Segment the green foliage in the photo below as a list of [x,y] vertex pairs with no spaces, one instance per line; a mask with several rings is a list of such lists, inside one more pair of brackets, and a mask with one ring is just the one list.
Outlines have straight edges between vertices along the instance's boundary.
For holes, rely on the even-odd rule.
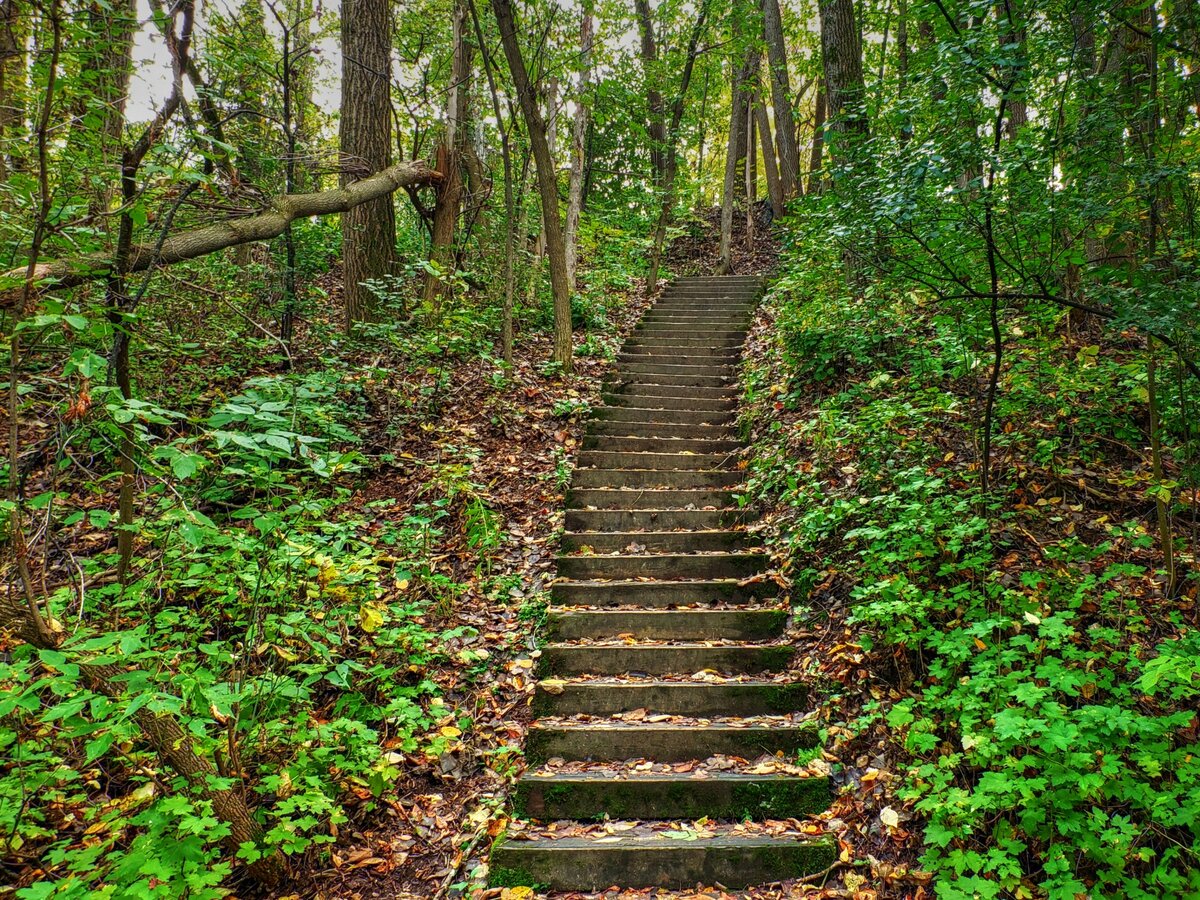
[[[974,391],[987,329],[955,306],[901,289],[902,280],[872,284],[863,297],[848,297],[828,266],[830,253],[816,229],[796,228],[773,298],[778,323],[768,367],[751,370],[746,382],[765,433],[752,471],[751,496],[779,498],[795,510],[784,535],[795,562],[797,586],[815,583],[820,569],[842,571],[854,581],[848,600],[864,646],[905,661],[917,677],[906,700],[875,705],[911,758],[903,794],[925,821],[925,865],[934,872],[939,897],[1183,897],[1200,892],[1200,746],[1194,730],[1200,684],[1194,654],[1198,640],[1179,612],[1146,589],[1153,572],[1136,562],[1154,543],[1142,523],[1094,515],[1089,520],[1056,500],[1024,504],[1019,480],[1005,493],[982,497],[960,458],[979,420]],[[1144,444],[1144,366],[1137,357],[1087,346],[1069,352],[1060,310],[1032,303],[1006,323],[1019,345],[1003,375],[997,413],[999,443],[1020,465],[1070,471],[1080,464],[1111,467],[1112,440]],[[1030,528],[1062,530],[1065,515],[1071,527],[1031,552],[1022,535]],[[806,412],[790,430],[762,415],[769,407]],[[1166,421],[1171,441],[1187,441],[1186,419]],[[1088,540],[1074,534],[1084,520]],[[1194,403],[1194,384],[1181,402]]]

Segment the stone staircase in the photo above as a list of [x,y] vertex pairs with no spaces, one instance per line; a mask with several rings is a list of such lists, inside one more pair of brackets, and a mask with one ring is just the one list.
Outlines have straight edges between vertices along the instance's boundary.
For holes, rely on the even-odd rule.
[[816,729],[799,714],[806,702],[805,686],[783,675],[794,650],[783,638],[788,613],[767,573],[770,560],[745,530],[734,496],[739,485],[736,374],[747,329],[763,286],[757,277],[677,279],[645,316],[619,355],[618,373],[589,427],[567,499],[566,527],[550,611],[532,724],[525,740],[528,769],[514,793],[518,820],[491,854],[492,884],[580,891],[625,887],[720,885],[733,890],[820,872],[836,859],[831,839],[807,834],[792,821],[826,808],[831,791],[826,779],[792,763],[818,740]]

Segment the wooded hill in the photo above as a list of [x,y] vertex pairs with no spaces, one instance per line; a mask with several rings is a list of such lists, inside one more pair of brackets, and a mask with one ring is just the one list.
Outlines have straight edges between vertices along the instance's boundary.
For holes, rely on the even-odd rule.
[[487,848],[505,829],[562,500],[588,407],[644,303],[673,274],[768,274],[742,377],[748,503],[767,513],[777,569],[796,603],[794,673],[824,687],[812,697],[839,797],[816,827],[836,834],[845,853],[825,883],[785,886],[783,896],[1200,897],[1200,642],[1196,629],[1200,424],[1200,5],[1194,2],[975,3],[913,0],[593,3],[344,0],[338,10],[307,0],[249,2],[0,0],[0,322],[6,380],[0,669],[0,828],[4,893],[19,897],[216,897],[257,892],[435,896],[485,884]]

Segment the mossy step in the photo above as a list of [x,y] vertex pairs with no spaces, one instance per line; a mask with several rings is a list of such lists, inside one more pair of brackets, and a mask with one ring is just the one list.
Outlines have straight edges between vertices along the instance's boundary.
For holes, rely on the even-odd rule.
[[637,758],[653,759],[658,762],[681,762],[720,754],[750,759],[766,754],[791,754],[815,746],[819,738],[817,727],[808,723],[792,724],[775,723],[736,727],[724,724],[688,725],[629,723],[609,724],[546,724],[536,721],[526,733],[526,757],[532,765],[540,765],[555,757],[567,760],[620,761]]
[[714,837],[683,841],[664,836],[652,838],[630,838],[619,836],[600,836],[596,838],[563,838],[539,841],[502,841],[491,852],[490,881],[493,886],[534,886],[557,891],[598,892],[613,885],[635,888],[693,889],[698,885],[720,885],[727,890],[740,890],[755,885],[802,877],[822,872],[837,860],[837,847],[831,838]]
[[668,489],[620,490],[608,488],[573,488],[567,493],[566,502],[569,508],[624,509],[644,509],[715,508],[730,508],[735,505],[733,492],[726,490],[698,489]]
[[804,710],[810,687],[804,682],[751,681],[693,682],[644,679],[625,681],[593,679],[585,680],[556,680],[538,683],[533,703],[534,715],[614,715],[644,708],[654,714],[706,717],[725,715],[734,710],[743,715],[784,715]]
[[787,611],[782,609],[718,610],[569,610],[551,608],[547,615],[545,634],[548,640],[561,642],[585,639],[611,639],[628,633],[639,639],[664,640],[740,640],[762,641],[774,639],[781,635],[787,620]]
[[596,821],[607,819],[669,820],[724,819],[777,819],[800,818],[827,810],[832,796],[828,780],[817,776],[728,774],[719,772],[700,779],[691,775],[636,775],[617,779],[608,774],[562,774],[522,776],[512,797],[517,816],[547,821],[565,819]]
[[589,449],[581,452],[577,461],[578,468],[687,471],[706,470],[718,470],[736,461],[737,455],[728,453],[681,453],[629,452]]
[[602,450],[612,452],[622,452],[688,453],[697,455],[710,454],[735,454],[743,448],[743,444],[740,440],[726,439],[719,440],[660,437],[616,437],[609,435],[590,434],[583,437],[583,450]]
[[703,643],[659,644],[587,644],[553,643],[544,647],[539,662],[539,673],[544,676],[599,675],[621,675],[631,673],[652,675],[685,674],[709,670],[715,672],[737,675],[784,671],[796,651],[791,644],[755,644],[711,645]]
[[572,488],[588,489],[593,488],[708,489],[722,489],[736,487],[744,481],[745,475],[737,470],[723,469],[670,469],[600,468],[582,467],[574,470],[571,481]]
[[775,597],[779,592],[779,586],[768,580],[746,584],[736,579],[712,579],[689,581],[639,581],[635,580],[579,581],[561,579],[551,584],[550,590],[553,602],[558,605],[603,607],[624,605],[651,608],[744,602]]
[[588,423],[587,435],[601,435],[611,437],[636,437],[647,438],[737,441],[738,433],[734,427],[723,425],[704,425],[669,423],[650,421],[600,421],[594,420]]
[[737,551],[743,549],[750,544],[750,539],[746,532],[734,530],[702,530],[698,531],[648,531],[570,532],[563,535],[561,546],[565,552],[575,552],[586,548],[596,553],[619,552],[633,546],[644,552],[658,553],[667,552],[687,552]]
[[698,554],[678,553],[666,553],[622,555],[576,555],[560,556],[558,560],[558,576],[582,580],[601,579],[655,578],[669,579],[678,578],[698,579],[703,578],[743,578],[768,570],[771,558],[765,553],[749,552],[732,553],[715,552]]

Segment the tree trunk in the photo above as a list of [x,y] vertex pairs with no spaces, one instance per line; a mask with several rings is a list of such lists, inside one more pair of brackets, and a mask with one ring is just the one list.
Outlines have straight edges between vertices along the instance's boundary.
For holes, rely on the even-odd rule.
[[[699,42],[705,27],[709,10],[709,0],[702,0],[689,40],[686,58],[678,89],[671,105],[670,122],[665,127],[664,145],[655,138],[655,115],[651,116],[652,153],[660,152],[661,174],[656,167],[656,186],[659,191],[659,212],[653,236],[650,261],[646,283],[647,297],[656,291],[667,228],[672,215],[675,201],[675,184],[678,168],[678,150],[679,130],[699,48]],[[657,57],[649,8],[644,1],[639,4],[639,20],[641,24],[643,56],[647,80],[652,78]],[[704,134],[702,130],[700,141],[700,169],[702,174]],[[649,105],[654,108],[655,98],[653,93],[648,92]],[[661,94],[656,100],[661,105]]]
[[[387,0],[344,0],[341,18],[342,42],[342,78],[339,138],[343,186],[349,186],[357,177],[387,169],[391,164],[391,115],[390,92],[391,24]],[[371,320],[375,313],[375,297],[363,283],[382,278],[391,272],[395,250],[395,212],[390,192],[374,200],[354,206],[342,215],[345,326],[348,330],[356,322]]]
[[491,0],[498,25],[502,44],[523,114],[535,162],[550,271],[554,306],[554,359],[567,371],[571,370],[573,345],[570,289],[567,274],[564,242],[558,208],[558,194],[556,172],[547,137],[547,129],[525,66],[517,36],[511,0]]
[[[753,96],[748,93],[746,107],[746,118],[747,152],[744,169],[745,175],[745,245],[748,253],[753,253],[755,240],[755,208],[757,180],[755,126],[753,107],[755,103]],[[770,146],[766,146],[763,151],[768,154],[774,152]],[[757,83],[757,71],[751,77]]]
[[431,260],[436,272],[427,274],[424,287],[424,300],[431,322],[440,318],[442,296],[447,292],[447,284],[440,275],[450,274],[455,262],[454,249],[455,233],[461,209],[463,190],[462,174],[467,136],[467,122],[470,96],[471,48],[466,36],[467,9],[464,0],[456,0],[453,15],[453,60],[447,100],[445,133],[437,151],[437,168],[445,176],[438,189],[433,218],[431,241]]
[[[748,96],[746,88],[752,71],[756,68],[759,54],[757,47],[752,45],[746,52],[742,65],[735,73],[731,96],[731,112],[721,216],[721,230],[716,275],[726,275],[732,273],[732,230],[735,197],[738,191],[739,160],[746,143],[747,102]],[[735,22],[735,43],[737,37]]]
[[576,274],[578,254],[578,231],[583,199],[584,176],[586,161],[586,138],[590,116],[591,64],[593,33],[593,12],[594,0],[584,0],[580,20],[580,82],[575,104],[575,113],[572,130],[572,159],[569,180],[565,232],[565,250],[568,285],[573,293],[576,288]]
[[781,217],[784,212],[784,198],[780,175],[776,163],[775,155],[769,150],[773,146],[769,122],[765,106],[760,102],[754,102],[753,106],[759,137],[759,143],[763,150],[763,158],[764,170],[773,218]]
[[0,0],[0,149],[0,181],[5,180],[11,172],[23,171],[24,159],[20,152],[25,143],[19,138],[23,128],[28,87],[26,64],[26,46],[28,27],[28,14],[23,16],[19,0]]
[[814,107],[814,125],[809,167],[807,194],[820,193],[821,187],[821,170],[823,163],[823,155],[826,115],[826,97],[823,79],[818,79]]
[[[778,146],[779,178],[785,200],[793,198],[799,192],[799,156],[796,138],[796,127],[791,102],[791,92],[786,49],[778,0],[762,0],[764,34],[768,59],[768,69],[775,120],[776,141]],[[762,147],[764,159],[771,148],[764,133]]]
[[1010,139],[1015,138],[1028,119],[1027,106],[1025,96],[1024,75],[1026,68],[1023,58],[1025,53],[1025,29],[1021,20],[1021,12],[1012,0],[1001,0],[996,4],[995,13],[999,26],[999,40],[1006,57],[1006,63],[1002,76],[1008,114],[1005,123],[1005,136]]
[[[855,18],[853,0],[822,0],[819,4],[823,66],[828,120],[831,132],[840,138],[869,135],[869,124],[864,107],[865,94],[862,59],[861,35]],[[842,154],[841,148],[834,146],[831,153]]]

